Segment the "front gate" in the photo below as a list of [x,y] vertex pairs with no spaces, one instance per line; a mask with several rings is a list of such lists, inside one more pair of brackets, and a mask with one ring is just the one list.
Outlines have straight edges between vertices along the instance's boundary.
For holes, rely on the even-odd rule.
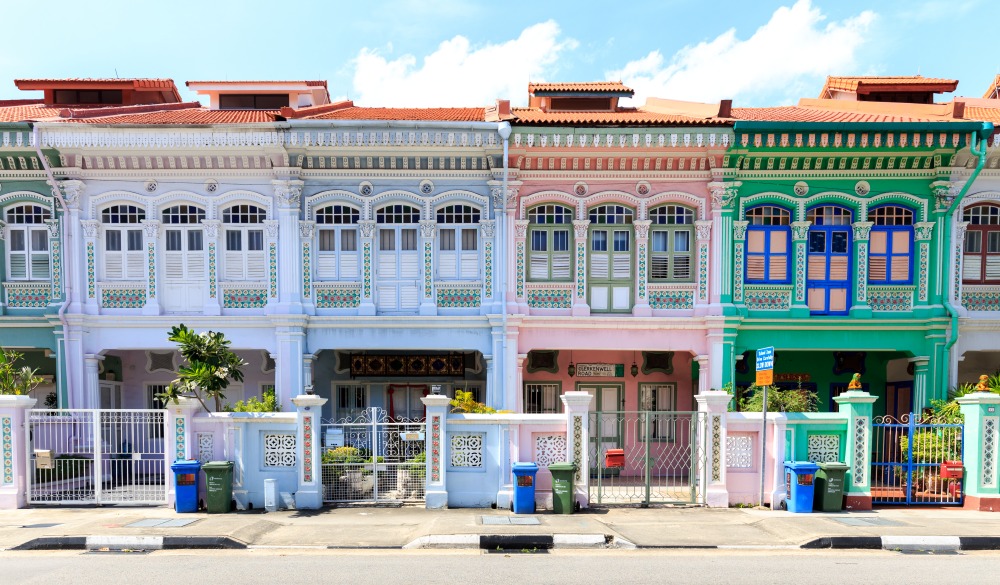
[[963,451],[963,425],[905,413],[898,419],[891,416],[877,417],[872,427],[872,470],[871,491],[873,504],[921,505],[961,505],[963,501],[961,463]]
[[322,471],[325,503],[357,503],[424,502],[426,477],[425,433],[426,425],[423,419],[391,418],[382,408],[369,408],[356,417],[325,423],[321,426],[323,448]]
[[38,409],[29,410],[27,425],[28,504],[98,504],[162,505],[166,503],[168,473],[164,441],[165,431],[165,410]]
[[697,480],[699,469],[704,465],[705,455],[699,440],[706,418],[703,413],[662,411],[616,412],[595,411],[590,413],[590,505],[613,504],[632,504],[647,505],[657,503],[697,504],[703,499]]

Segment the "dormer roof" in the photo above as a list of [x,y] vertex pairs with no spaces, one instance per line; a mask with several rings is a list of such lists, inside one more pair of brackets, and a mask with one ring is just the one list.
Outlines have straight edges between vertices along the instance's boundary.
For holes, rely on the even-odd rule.
[[957,80],[939,78],[929,78],[918,76],[828,76],[819,96],[820,99],[851,99],[842,94],[853,94],[857,96],[863,96],[875,93],[925,93],[936,94],[955,91],[958,84]]

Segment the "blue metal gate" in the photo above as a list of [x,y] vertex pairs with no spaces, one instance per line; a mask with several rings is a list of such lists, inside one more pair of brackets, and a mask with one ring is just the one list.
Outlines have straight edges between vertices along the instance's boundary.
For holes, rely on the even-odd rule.
[[964,499],[961,466],[964,428],[962,424],[939,421],[913,414],[904,414],[898,419],[890,416],[876,417],[872,431],[872,472],[871,491],[873,504],[917,505],[961,505]]

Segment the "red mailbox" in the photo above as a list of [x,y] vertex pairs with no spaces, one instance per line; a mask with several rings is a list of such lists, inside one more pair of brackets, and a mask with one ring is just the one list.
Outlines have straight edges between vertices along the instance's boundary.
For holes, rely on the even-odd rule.
[[625,458],[623,449],[607,449],[605,457],[605,468],[621,468],[625,466]]
[[961,461],[944,461],[940,467],[940,475],[942,478],[953,479],[959,479],[963,478],[964,472],[964,468]]

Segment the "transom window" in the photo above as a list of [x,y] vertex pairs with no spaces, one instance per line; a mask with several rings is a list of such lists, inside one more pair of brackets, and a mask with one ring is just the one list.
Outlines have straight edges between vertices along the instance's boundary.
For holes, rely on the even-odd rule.
[[43,223],[51,218],[49,211],[38,205],[21,205],[9,209],[6,214],[8,225],[8,256],[7,277],[11,280],[48,280],[50,276],[49,253],[49,236],[48,227]]
[[593,208],[589,213],[589,219],[592,224],[602,224],[606,225],[619,224],[630,224],[633,222],[634,212],[630,209],[626,207],[618,205],[603,205]]
[[439,209],[436,216],[438,224],[460,224],[477,223],[481,220],[481,215],[479,210],[471,206],[465,205],[451,205]]
[[163,223],[168,224],[199,224],[204,221],[206,216],[204,210],[198,207],[190,205],[177,205],[164,210],[161,215]]
[[666,281],[689,282],[693,280],[693,274],[691,270],[694,211],[685,207],[674,205],[665,205],[650,209],[649,216],[651,221],[649,281]]
[[908,284],[912,282],[913,211],[905,207],[889,205],[871,209],[868,218],[874,224],[870,233],[869,254],[869,282],[875,284]]
[[962,270],[963,282],[970,284],[1000,284],[1000,206],[989,204],[983,204],[967,208],[963,214],[963,221],[968,222],[965,238]]
[[360,210],[344,205],[332,205],[317,210],[315,214],[316,223],[320,226],[317,232],[318,248],[316,268],[317,277],[321,279],[340,280],[354,280],[358,278],[359,266],[357,223],[360,217]]
[[746,271],[745,282],[752,283],[786,284],[790,282],[791,247],[790,214],[789,210],[775,206],[761,206],[747,210],[745,218],[749,223],[746,236]]
[[476,279],[479,275],[478,226],[481,216],[479,209],[466,205],[450,205],[437,210],[438,235],[437,277],[443,279]]
[[261,280],[265,278],[264,236],[263,230],[245,227],[234,227],[242,225],[254,225],[262,223],[266,217],[266,213],[262,208],[247,204],[238,204],[225,209],[222,214],[223,222],[230,226],[225,231],[225,279],[230,280]]
[[818,206],[807,211],[807,220],[814,226],[843,226],[850,225],[852,216],[851,211],[845,208],[837,206]]
[[104,238],[103,275],[106,280],[141,280],[146,274],[146,267],[143,249],[143,234],[140,228],[123,227],[129,225],[136,226],[145,219],[145,212],[134,205],[113,205],[101,211],[101,221],[104,226]]
[[528,210],[530,250],[528,279],[535,281],[569,281],[571,277],[570,227],[574,212],[568,207],[556,204],[543,204]]
[[376,212],[376,222],[383,224],[414,224],[419,223],[421,217],[420,210],[415,207],[403,204],[387,205]]

